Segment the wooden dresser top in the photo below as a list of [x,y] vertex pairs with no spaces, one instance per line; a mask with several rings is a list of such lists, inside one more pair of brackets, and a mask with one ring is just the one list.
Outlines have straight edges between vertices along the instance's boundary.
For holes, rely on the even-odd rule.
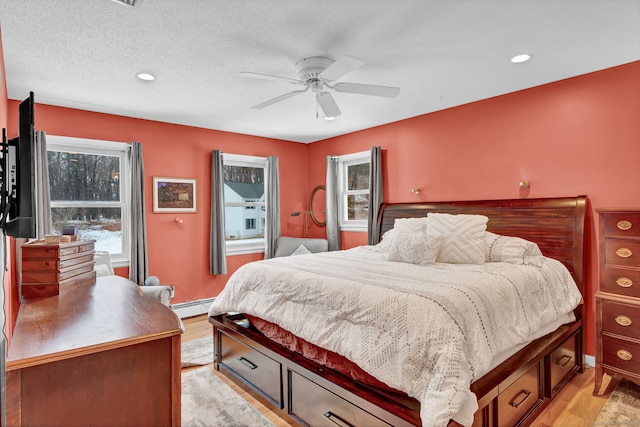
[[7,359],[6,371],[12,370],[122,347],[169,336],[180,335],[183,331],[183,325],[179,317],[169,308],[142,296],[135,283],[119,276],[97,277],[95,284],[83,286],[55,296],[28,300],[21,304]]

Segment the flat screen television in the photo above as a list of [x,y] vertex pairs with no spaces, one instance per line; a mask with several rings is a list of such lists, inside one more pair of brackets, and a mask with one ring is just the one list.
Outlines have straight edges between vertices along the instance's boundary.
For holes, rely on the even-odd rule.
[[18,238],[31,238],[36,236],[34,212],[35,206],[35,164],[34,97],[33,91],[29,97],[19,104],[19,135],[7,141],[6,132],[3,128],[2,153],[2,195],[0,200],[2,216],[0,220],[0,225],[7,235]]

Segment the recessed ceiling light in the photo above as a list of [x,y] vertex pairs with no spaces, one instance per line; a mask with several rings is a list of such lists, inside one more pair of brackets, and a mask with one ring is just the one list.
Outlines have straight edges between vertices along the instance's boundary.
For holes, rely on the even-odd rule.
[[147,73],[139,73],[138,72],[137,77],[142,80],[149,81],[155,80],[156,77],[154,75]]
[[528,61],[531,57],[530,55],[526,54],[519,54],[521,55],[517,55],[511,58],[511,62],[514,63],[520,63]]

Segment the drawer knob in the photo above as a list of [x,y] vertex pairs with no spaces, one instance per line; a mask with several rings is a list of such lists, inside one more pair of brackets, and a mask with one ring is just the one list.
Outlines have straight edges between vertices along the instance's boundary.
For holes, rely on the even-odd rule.
[[624,277],[620,277],[616,280],[616,284],[621,287],[626,288],[633,286],[633,282],[630,278],[626,277],[622,276]]
[[624,326],[629,326],[632,324],[632,320],[629,317],[622,315],[615,317],[615,320],[619,325]]
[[630,221],[626,220],[619,220],[616,225],[618,229],[625,231],[630,229],[632,227],[632,223]]
[[252,370],[253,370],[259,367],[257,365],[251,361],[243,357],[237,357],[238,361]]
[[621,359],[625,361],[628,361],[632,359],[632,355],[629,351],[625,350],[618,350],[617,352],[617,356]]
[[[520,392],[509,404],[515,408],[517,408],[524,403],[531,394],[532,392],[528,390],[525,389]],[[522,396],[520,400],[516,402],[516,399],[520,396]]]
[[572,359],[573,357],[570,355],[566,354],[562,356],[557,360],[557,365],[561,367],[565,367]]
[[349,423],[340,417],[330,411],[328,411],[323,414],[326,419],[330,421],[334,424],[340,427],[355,427],[350,423]]
[[622,247],[624,248],[618,248],[616,251],[616,253],[619,257],[624,258],[628,258],[632,256],[634,254],[633,253],[630,248],[626,248]]

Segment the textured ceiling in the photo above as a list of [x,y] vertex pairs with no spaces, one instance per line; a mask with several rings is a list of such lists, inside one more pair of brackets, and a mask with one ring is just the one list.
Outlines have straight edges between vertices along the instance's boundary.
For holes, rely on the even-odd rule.
[[[301,142],[310,142],[360,130],[638,60],[640,60],[640,0],[309,0],[140,0],[134,8],[108,0],[1,0],[0,19],[9,99],[24,99],[32,90],[40,103]],[[247,71],[297,78],[294,64],[301,58],[320,55],[335,59],[348,55],[364,60],[364,65],[339,81],[395,86],[402,88],[400,95],[393,99],[342,93],[332,93],[343,114],[331,122],[316,117],[316,102],[311,91],[260,110],[252,110],[252,106],[301,87],[282,82],[246,78],[237,73]],[[510,64],[509,57],[521,53],[530,53],[533,59],[523,64]],[[157,75],[155,82],[143,82],[134,76],[142,70]]]

